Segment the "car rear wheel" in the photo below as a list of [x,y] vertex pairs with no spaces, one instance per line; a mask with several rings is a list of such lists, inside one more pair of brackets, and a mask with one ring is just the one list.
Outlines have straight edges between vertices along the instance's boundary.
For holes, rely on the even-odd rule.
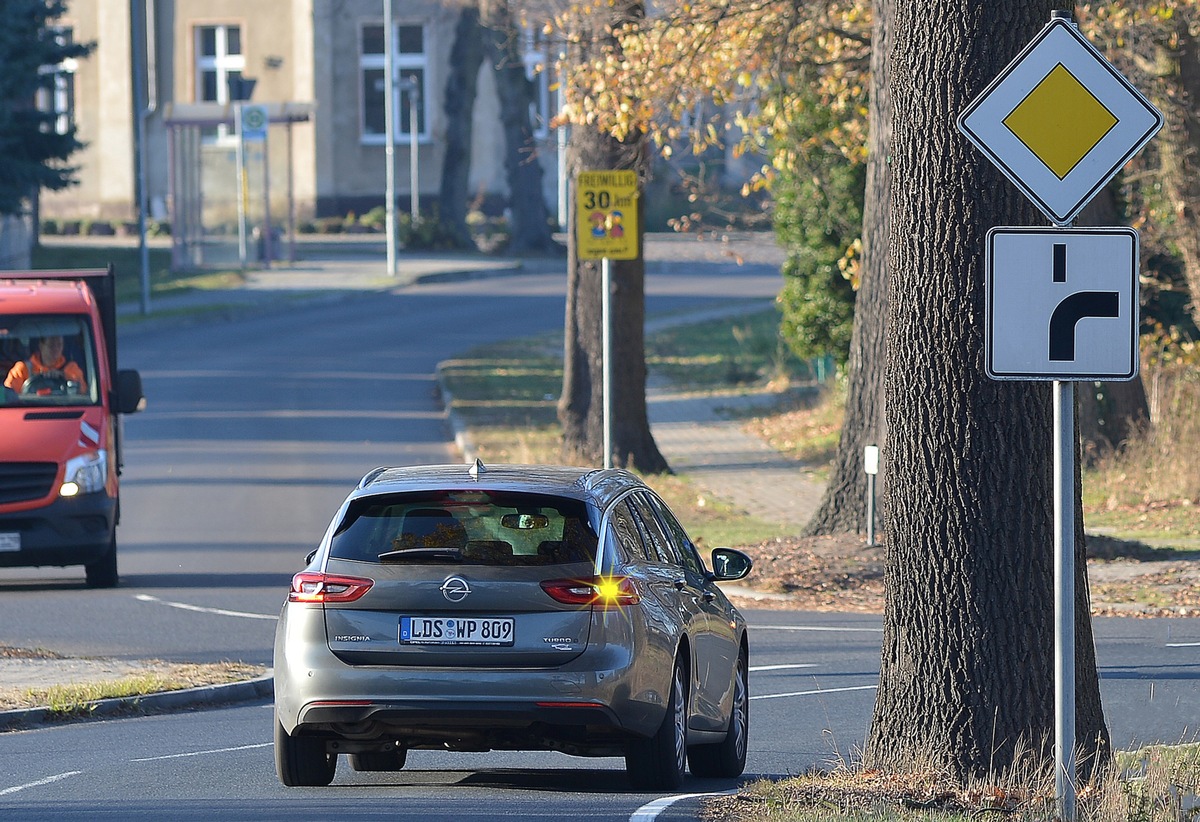
[[405,748],[398,747],[391,750],[384,751],[364,752],[349,755],[348,757],[351,768],[355,771],[362,772],[376,772],[399,771],[404,767],[407,752]]
[[692,746],[688,750],[688,763],[694,776],[709,778],[735,778],[744,772],[747,754],[749,717],[748,662],[745,652],[739,655],[733,678],[733,697],[728,728],[725,740],[719,743]]
[[687,680],[682,661],[676,659],[666,714],[658,731],[651,738],[630,743],[626,753],[626,769],[631,783],[636,789],[657,790],[672,790],[678,788],[683,782],[687,761],[686,733],[687,723]]
[[115,587],[118,583],[117,558],[117,542],[114,528],[113,536],[111,536],[108,550],[100,559],[85,565],[86,584],[90,588],[108,588]]
[[336,755],[327,753],[324,740],[311,738],[290,736],[276,718],[274,741],[275,762],[278,777],[284,786],[327,786],[332,782],[336,768]]

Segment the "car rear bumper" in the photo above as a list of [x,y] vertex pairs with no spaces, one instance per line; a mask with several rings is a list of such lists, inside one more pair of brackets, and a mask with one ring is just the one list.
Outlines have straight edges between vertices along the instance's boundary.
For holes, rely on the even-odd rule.
[[0,567],[61,566],[91,563],[102,557],[110,550],[116,512],[116,500],[105,493],[95,493],[55,501],[41,508],[13,513],[0,513],[0,534],[19,534],[19,550],[0,550]]
[[321,735],[343,739],[406,738],[457,740],[466,747],[475,739],[479,748],[567,748],[557,744],[527,744],[543,736],[578,742],[650,736],[660,726],[665,712],[665,691],[670,685],[670,665],[662,676],[619,644],[592,645],[565,664],[550,668],[456,668],[378,665],[351,665],[338,658],[323,642],[309,641],[321,610],[285,606],[277,634],[275,654],[275,698],[277,718],[288,733]]

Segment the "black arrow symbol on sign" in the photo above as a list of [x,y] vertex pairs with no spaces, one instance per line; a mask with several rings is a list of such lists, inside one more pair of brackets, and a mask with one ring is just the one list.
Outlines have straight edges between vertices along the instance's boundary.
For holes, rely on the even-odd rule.
[[1054,361],[1073,361],[1075,357],[1075,328],[1078,321],[1086,317],[1115,318],[1119,316],[1119,292],[1076,292],[1066,298],[1054,309],[1049,326],[1049,360]]

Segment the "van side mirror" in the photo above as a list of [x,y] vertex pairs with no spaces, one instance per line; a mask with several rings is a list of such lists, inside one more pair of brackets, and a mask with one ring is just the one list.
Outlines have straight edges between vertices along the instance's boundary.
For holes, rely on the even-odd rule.
[[145,400],[139,371],[129,369],[118,371],[116,377],[116,412],[123,414],[129,414],[142,410],[145,406]]
[[714,579],[718,581],[729,581],[741,579],[748,575],[752,567],[752,559],[743,552],[730,548],[715,548],[711,553],[711,557]]

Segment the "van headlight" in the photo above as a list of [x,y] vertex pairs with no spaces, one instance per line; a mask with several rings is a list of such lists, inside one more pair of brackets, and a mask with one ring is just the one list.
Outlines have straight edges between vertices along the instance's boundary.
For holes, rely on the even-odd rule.
[[63,497],[72,497],[82,494],[98,492],[105,488],[108,471],[107,466],[107,453],[103,451],[87,453],[71,459],[66,464],[65,477],[59,493]]

